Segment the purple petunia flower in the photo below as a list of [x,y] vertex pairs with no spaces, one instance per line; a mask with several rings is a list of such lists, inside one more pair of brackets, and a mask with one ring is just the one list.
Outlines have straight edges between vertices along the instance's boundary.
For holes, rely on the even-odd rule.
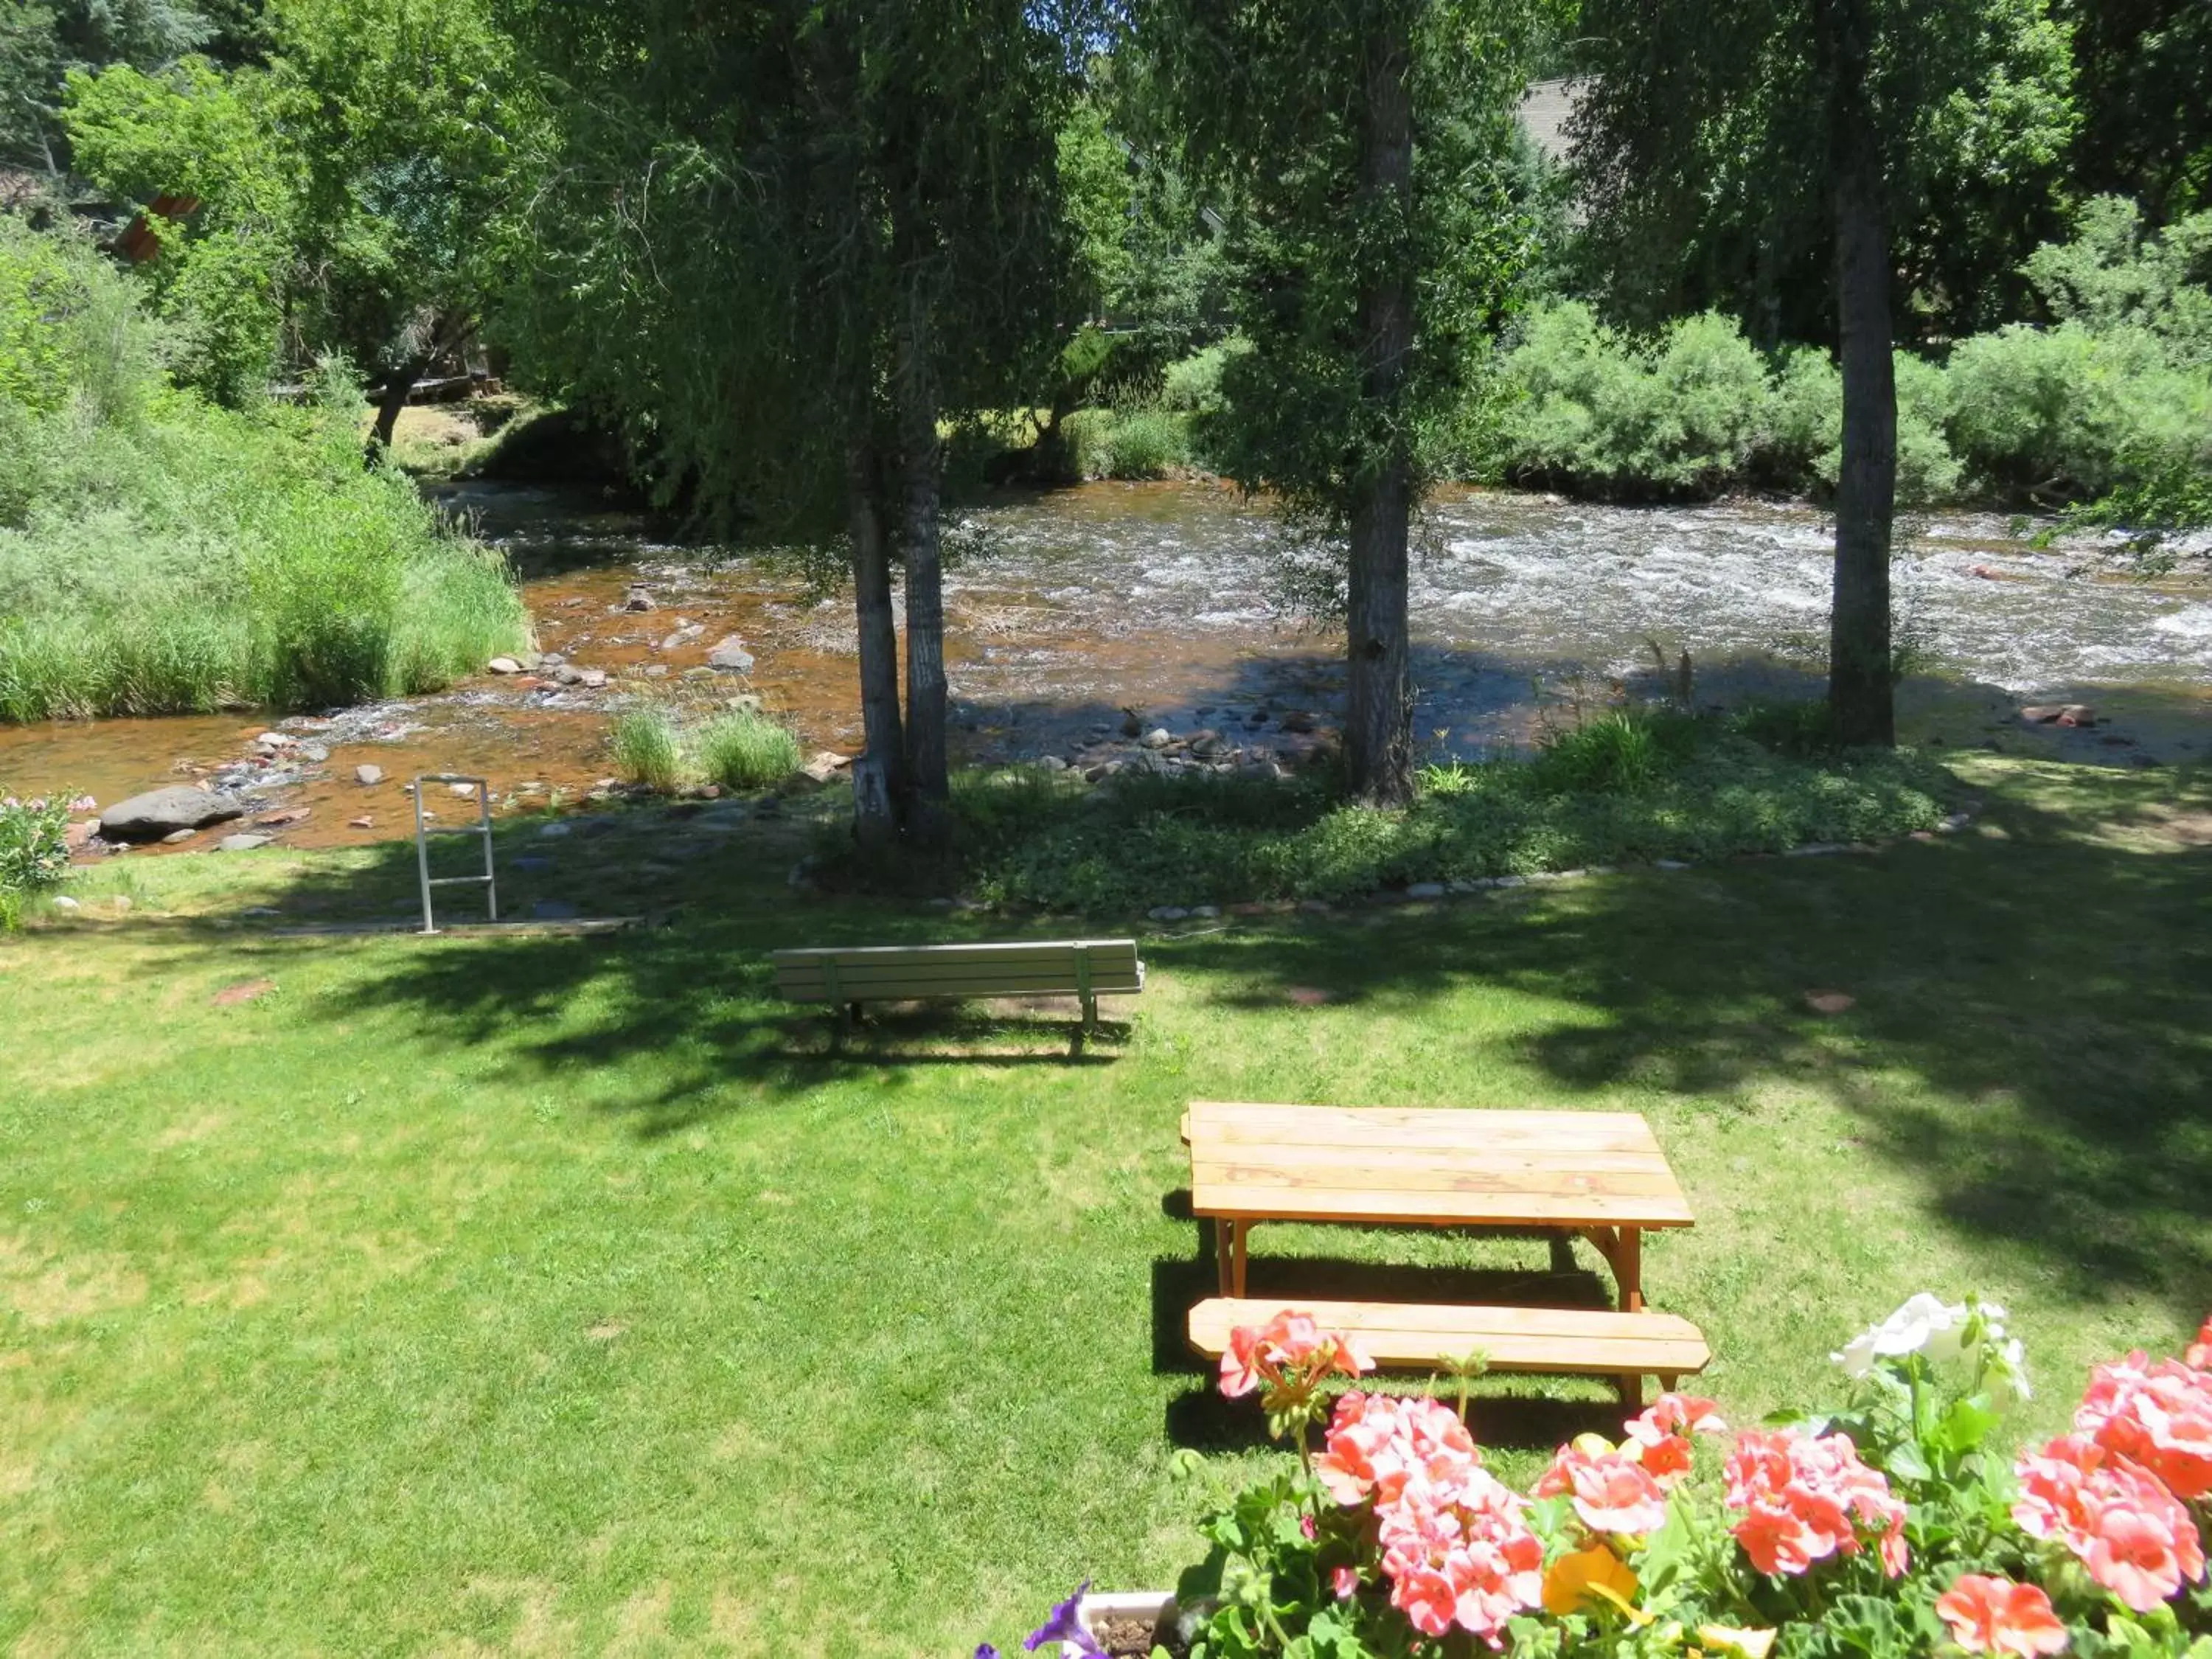
[[972,1659],[1001,1659],[1000,1650],[993,1644],[987,1641],[978,1644]]
[[1061,1659],[1072,1655],[1084,1656],[1085,1659],[1106,1659],[1105,1652],[1079,1617],[1080,1605],[1091,1586],[1087,1579],[1068,1599],[1056,1605],[1046,1623],[1030,1634],[1024,1643],[1024,1651],[1033,1652],[1049,1641],[1061,1644]]

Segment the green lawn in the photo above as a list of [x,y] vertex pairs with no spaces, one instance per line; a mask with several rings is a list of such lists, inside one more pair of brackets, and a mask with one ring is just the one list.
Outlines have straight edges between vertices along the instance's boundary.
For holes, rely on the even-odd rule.
[[[674,907],[663,927],[605,939],[278,939],[241,908],[274,903],[310,916],[404,900],[412,850],[125,861],[82,884],[86,909],[0,945],[0,1653],[965,1654],[984,1636],[1006,1645],[1081,1577],[1121,1588],[1164,1583],[1194,1552],[1195,1492],[1169,1477],[1178,1444],[1235,1462],[1267,1458],[1253,1411],[1218,1403],[1178,1350],[1180,1312],[1212,1279],[1187,1212],[1176,1121],[1188,1097],[1633,1109],[1650,1116],[1702,1218],[1647,1252],[1654,1302],[1699,1321],[1717,1352],[1709,1389],[1746,1417],[1832,1387],[1826,1352],[1913,1290],[1979,1291],[2010,1307],[2043,1387],[2028,1428],[2056,1425],[2091,1359],[2136,1343],[2177,1344],[2212,1301],[2212,785],[2182,776],[1986,763],[1969,777],[1990,805],[1975,831],[1868,857],[1765,860],[1499,892],[1452,906],[1246,921],[1145,943],[1152,980],[1126,1036],[1071,1062],[1060,1030],[1016,1011],[887,1023],[833,1057],[819,1017],[770,1000],[763,952],[781,943],[987,935],[1006,922],[790,893],[783,879],[801,831],[760,830],[691,861],[662,824],[547,843],[561,867],[528,879],[595,908]],[[1427,1294],[1597,1294],[1594,1271],[1549,1285],[1541,1243],[1274,1228],[1255,1233],[1255,1289],[1382,1284]],[[1486,1384],[1475,1428],[1523,1476],[1557,1437],[1612,1418],[1593,1385]],[[617,878],[630,846],[659,848],[663,874]],[[225,987],[266,979],[258,999],[214,1006]],[[1807,1006],[1814,989],[1856,999],[1832,1016]]]

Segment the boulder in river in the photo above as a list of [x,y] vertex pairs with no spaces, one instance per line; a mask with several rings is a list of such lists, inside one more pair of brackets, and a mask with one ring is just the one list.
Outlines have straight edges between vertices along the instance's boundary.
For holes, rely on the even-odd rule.
[[254,850],[270,844],[275,837],[263,834],[240,833],[226,836],[216,843],[217,850],[228,853]]
[[355,768],[355,775],[357,784],[365,787],[372,787],[381,782],[385,775],[381,769],[374,764],[364,763]]
[[725,637],[709,650],[706,662],[710,668],[724,672],[750,672],[756,659],[745,648],[739,636],[732,635]]
[[524,672],[522,664],[513,658],[505,656],[499,656],[492,659],[487,664],[487,671],[496,675],[516,675]]
[[244,816],[245,805],[230,796],[186,786],[169,786],[131,798],[103,811],[100,819],[101,838],[112,842],[143,842],[162,840],[179,831],[191,831]]

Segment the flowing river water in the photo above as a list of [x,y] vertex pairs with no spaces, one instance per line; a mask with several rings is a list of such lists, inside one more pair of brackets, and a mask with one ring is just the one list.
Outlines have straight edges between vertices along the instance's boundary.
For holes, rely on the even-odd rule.
[[[744,692],[796,726],[807,750],[857,750],[860,734],[850,597],[816,592],[790,563],[677,544],[646,517],[601,509],[587,497],[519,486],[461,485],[441,494],[514,559],[542,649],[609,674],[604,688],[484,675],[439,696],[280,723],[303,744],[255,779],[257,803],[312,810],[283,833],[288,845],[331,845],[412,833],[404,782],[418,771],[483,774],[508,805],[587,793],[611,771],[606,734],[613,714],[647,697],[701,713]],[[1279,542],[1271,518],[1225,489],[1195,483],[1102,483],[1000,501],[970,513],[948,585],[948,651],[957,757],[985,762],[1069,753],[1134,712],[1146,726],[1218,727],[1249,746],[1334,720],[1342,692],[1336,635],[1298,624],[1280,605]],[[1607,507],[1520,494],[1468,491],[1437,501],[1423,527],[1413,588],[1417,736],[1426,757],[1477,757],[1516,748],[1612,697],[1656,690],[1654,645],[1671,665],[1688,652],[1700,703],[1814,692],[1825,643],[1832,528],[1815,510],[1761,501],[1665,508]],[[2200,578],[2148,583],[2128,578],[2091,543],[2033,553],[1995,517],[1945,514],[1904,526],[1893,578],[1899,630],[1917,665],[1899,697],[1905,740],[1999,746],[2120,764],[2175,761],[2212,754],[2212,588]],[[0,786],[22,793],[72,789],[110,804],[143,790],[236,766],[269,723],[240,714],[0,728]],[[2099,724],[2080,731],[2023,723],[2023,703],[2094,704]],[[756,660],[748,676],[709,670],[708,650],[734,634]],[[382,769],[379,786],[354,781],[362,763]],[[654,608],[624,608],[639,590]]]

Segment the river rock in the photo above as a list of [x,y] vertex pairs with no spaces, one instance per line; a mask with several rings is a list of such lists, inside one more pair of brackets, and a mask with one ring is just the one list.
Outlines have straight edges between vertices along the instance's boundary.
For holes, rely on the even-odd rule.
[[1145,732],[1139,740],[1143,747],[1148,750],[1158,750],[1164,749],[1173,741],[1172,736],[1164,727],[1156,727]]
[[2030,723],[2058,725],[2067,726],[2093,726],[2098,722],[2093,706],[2070,703],[2061,705],[2038,705],[2023,707],[2021,711],[2021,718]]
[[749,673],[754,666],[755,658],[745,648],[740,637],[734,634],[725,637],[708,651],[707,665],[717,671]]
[[240,833],[226,836],[216,842],[216,850],[228,853],[251,851],[270,844],[276,837],[267,835],[247,833]]
[[82,908],[81,902],[74,897],[67,896],[54,897],[51,902],[53,908],[63,913],[75,913]]
[[161,840],[181,830],[187,832],[244,816],[244,805],[227,795],[185,786],[171,786],[135,796],[104,811],[100,819],[101,837],[108,841],[141,842]]
[[623,607],[626,611],[636,613],[650,612],[657,609],[657,603],[648,590],[641,587],[632,587],[628,592]]
[[1446,889],[1443,883],[1431,882],[1418,882],[1409,884],[1406,890],[1406,896],[1410,900],[1427,900],[1440,899],[1445,896]]
[[489,672],[497,675],[516,675],[524,672],[523,665],[514,658],[504,656],[492,658],[486,665]]
[[365,787],[372,787],[382,782],[385,775],[380,768],[374,764],[364,763],[355,768],[355,777],[357,784]]

